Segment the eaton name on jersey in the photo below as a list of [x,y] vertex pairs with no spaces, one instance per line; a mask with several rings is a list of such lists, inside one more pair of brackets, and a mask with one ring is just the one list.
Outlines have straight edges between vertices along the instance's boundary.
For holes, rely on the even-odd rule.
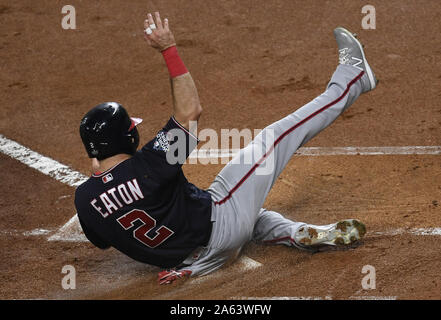
[[136,201],[144,198],[143,194],[136,179],[136,178],[111,188],[106,191],[99,196],[99,200],[95,198],[90,202],[91,206],[97,211],[105,218],[106,218],[113,213],[125,205],[129,205]]

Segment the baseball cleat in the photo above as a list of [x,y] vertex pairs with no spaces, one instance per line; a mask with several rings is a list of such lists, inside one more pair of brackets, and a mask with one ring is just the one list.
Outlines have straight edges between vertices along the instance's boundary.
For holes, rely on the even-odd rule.
[[375,75],[368,63],[366,59],[362,44],[357,40],[356,35],[341,27],[339,27],[334,30],[334,35],[338,45],[339,51],[339,64],[350,65],[356,68],[365,72],[366,77],[364,76],[362,77],[362,81],[364,89],[363,91],[366,92],[374,89],[378,83]]
[[366,228],[364,224],[355,219],[350,219],[346,220],[343,220],[333,224],[321,226],[311,225],[303,225],[296,233],[294,239],[296,243],[303,248],[308,249],[318,249],[318,247],[328,246],[349,247],[358,243],[366,233]]

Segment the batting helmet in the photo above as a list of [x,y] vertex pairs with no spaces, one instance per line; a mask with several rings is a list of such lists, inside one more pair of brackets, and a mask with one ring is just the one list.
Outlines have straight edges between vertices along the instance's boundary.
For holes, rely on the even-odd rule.
[[83,118],[80,125],[80,133],[83,143],[90,158],[96,158],[100,160],[122,153],[132,155],[135,153],[139,143],[139,135],[136,126],[143,120],[136,118],[130,118],[127,112],[123,106],[115,102],[108,102],[97,105],[86,114]]

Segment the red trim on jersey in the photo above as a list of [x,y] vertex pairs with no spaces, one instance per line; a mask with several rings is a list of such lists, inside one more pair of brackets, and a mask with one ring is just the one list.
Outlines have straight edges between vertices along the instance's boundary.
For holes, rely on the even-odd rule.
[[349,83],[346,88],[342,95],[335,100],[321,108],[293,126],[282,134],[273,144],[270,148],[262,157],[245,175],[229,192],[227,196],[222,199],[222,200],[214,202],[216,205],[220,205],[224,203],[231,198],[232,194],[237,190],[260,165],[274,149],[277,144],[281,142],[282,139],[299,127],[322,112],[326,110],[340,101],[349,91],[352,85],[362,77],[365,71],[363,71]]
[[194,135],[188,130],[177,121],[174,117],[173,115],[172,119],[181,129],[187,133],[196,140],[199,141],[197,137]]

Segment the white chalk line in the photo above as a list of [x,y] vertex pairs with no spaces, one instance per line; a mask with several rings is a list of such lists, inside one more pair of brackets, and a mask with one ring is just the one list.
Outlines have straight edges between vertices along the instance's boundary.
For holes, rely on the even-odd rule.
[[396,300],[399,298],[396,296],[353,296],[349,297],[349,300]]
[[27,237],[36,236],[36,237],[40,236],[44,236],[49,234],[55,231],[56,230],[50,230],[38,228],[30,231],[26,231],[10,230],[4,230],[0,231],[0,235],[13,236],[22,236]]
[[[231,297],[232,300],[333,300],[333,296],[323,296],[325,297],[317,296],[276,296],[272,297]],[[397,300],[398,296],[351,296],[347,299],[350,300]]]
[[[297,150],[294,156],[325,156],[348,155],[441,155],[441,146],[391,146],[387,147],[303,147]],[[241,149],[195,149],[188,158],[193,159],[229,158],[234,157]]]
[[437,227],[433,228],[421,228],[405,229],[401,228],[389,230],[390,231],[375,232],[367,233],[367,235],[376,236],[395,236],[405,234],[413,235],[418,236],[441,236],[441,228]]
[[[26,237],[37,236],[35,237],[50,235],[48,241],[82,242],[88,242],[88,239],[84,235],[78,222],[77,216],[75,215],[63,226],[59,229],[47,229],[37,228],[30,231],[6,230],[0,231],[0,234],[5,235],[21,235]],[[400,228],[396,229],[392,229],[387,231],[379,231],[367,232],[366,237],[393,236],[403,235],[406,234],[416,236],[441,236],[441,228],[417,228],[409,229]],[[54,233],[53,236],[49,234]]]
[[16,142],[11,140],[0,134],[0,151],[5,154],[40,172],[53,178],[58,181],[73,187],[77,187],[88,179],[88,177],[62,164],[55,160],[40,154]]
[[[77,187],[88,179],[88,177],[55,160],[40,154],[0,134],[0,152],[5,154],[40,172],[72,187]],[[441,155],[441,146],[404,146],[402,147],[304,147],[299,149],[295,154],[299,156],[315,156],[338,155]],[[196,149],[191,153],[189,158],[215,158],[232,157],[238,153],[239,149]]]
[[[262,264],[246,256],[242,255],[242,257],[241,255],[235,263],[239,265],[239,269],[242,271],[250,271],[254,269],[256,269],[262,266]],[[203,276],[200,276],[190,280],[191,285],[192,284],[200,284],[207,281],[207,280],[211,280],[220,278],[224,276],[224,273],[229,272],[226,270],[221,268],[220,272],[211,273],[207,275]]]
[[332,297],[327,296],[323,297],[319,296],[280,296],[260,297],[248,297],[245,296],[241,297],[232,297],[229,299],[234,300],[332,300]]

